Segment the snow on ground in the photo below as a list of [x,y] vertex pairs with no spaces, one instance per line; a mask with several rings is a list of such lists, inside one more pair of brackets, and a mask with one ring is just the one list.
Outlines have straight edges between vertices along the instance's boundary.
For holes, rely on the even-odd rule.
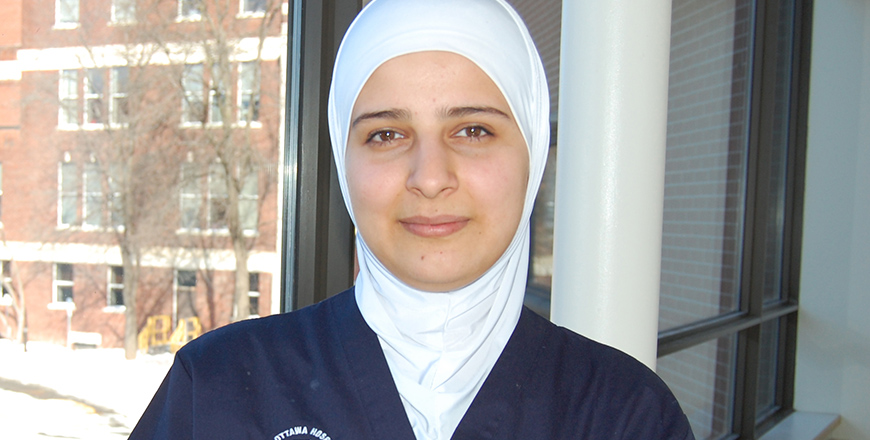
[[0,439],[42,439],[49,437],[92,439],[125,439],[147,405],[171,365],[173,357],[170,353],[155,355],[139,354],[135,360],[125,360],[122,349],[85,349],[73,350],[52,344],[35,342],[28,343],[26,353],[21,345],[8,340],[0,340]]

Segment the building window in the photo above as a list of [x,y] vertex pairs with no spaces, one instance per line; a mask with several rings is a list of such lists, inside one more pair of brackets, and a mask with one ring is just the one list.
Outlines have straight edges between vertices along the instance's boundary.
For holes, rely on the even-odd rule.
[[83,226],[96,227],[101,227],[103,224],[103,194],[102,185],[103,175],[97,163],[91,162],[84,165],[84,195],[83,218]]
[[54,270],[54,287],[53,302],[58,303],[69,303],[73,302],[73,265],[64,263],[56,263]]
[[0,280],[2,280],[2,294],[0,294],[0,306],[9,306],[13,304],[12,293],[13,289],[12,278],[11,261],[7,260],[3,260],[0,264]]
[[136,21],[135,14],[136,16],[135,0],[112,0],[112,22],[117,24],[132,23]]
[[123,296],[124,286],[124,271],[122,266],[109,266],[108,271],[107,305],[111,307],[124,306],[124,300]]
[[224,165],[221,163],[214,163],[209,166],[208,183],[208,228],[214,230],[227,230],[227,225],[228,198],[227,183],[227,178]]
[[241,5],[240,10],[242,14],[249,15],[254,15],[261,14],[265,13],[266,4],[266,0],[241,0]]
[[196,271],[190,270],[177,270],[175,282],[174,321],[177,323],[184,319],[196,316],[195,308],[195,294],[197,282]]
[[249,274],[249,294],[250,316],[255,317],[259,316],[259,301],[260,297],[259,278],[259,273],[253,272]]
[[204,91],[203,64],[192,64],[190,65],[185,65],[182,80],[183,95],[182,110],[182,124],[200,124],[205,120]]
[[178,15],[180,20],[196,20],[201,17],[202,9],[201,11],[202,4],[202,0],[178,0]]
[[59,126],[76,126],[78,123],[78,70],[63,70],[60,72],[59,87],[59,113],[58,122]]
[[104,115],[105,73],[104,69],[87,69],[85,77],[84,94],[84,123],[88,125],[100,125],[105,122]]
[[110,167],[110,175],[107,180],[109,191],[108,206],[111,226],[117,229],[124,227],[124,208],[120,182],[116,176],[120,175],[117,167]]
[[129,119],[128,110],[129,71],[126,66],[112,68],[110,82],[110,95],[109,108],[110,124],[117,126],[127,124]]
[[253,233],[257,231],[258,227],[258,215],[259,211],[258,200],[258,195],[259,175],[254,171],[250,171],[242,178],[242,186],[239,197],[239,215],[241,226],[244,232]]
[[181,222],[180,227],[185,230],[196,230],[200,229],[200,213],[202,201],[201,183],[201,176],[196,165],[191,162],[187,162],[181,165],[180,190],[180,218]]
[[69,226],[78,224],[78,212],[77,208],[78,202],[78,193],[79,185],[78,170],[75,164],[70,162],[65,162],[60,164],[59,169],[59,191],[60,195],[59,200],[59,216],[58,221],[60,226]]
[[79,24],[79,0],[56,0],[56,14],[55,21],[56,27],[73,27]]
[[209,123],[217,125],[223,123],[223,115],[226,110],[225,107],[230,101],[227,100],[228,90],[226,78],[222,73],[220,63],[212,65],[210,81],[209,96]]
[[259,64],[256,62],[244,62],[239,64],[238,104],[238,118],[241,123],[255,122],[259,121],[259,108],[260,104],[259,91],[260,78]]

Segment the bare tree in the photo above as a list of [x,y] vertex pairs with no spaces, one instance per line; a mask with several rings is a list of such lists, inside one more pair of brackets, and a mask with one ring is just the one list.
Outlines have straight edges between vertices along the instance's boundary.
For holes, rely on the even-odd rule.
[[[226,228],[234,256],[235,274],[233,304],[230,320],[236,321],[250,316],[248,256],[254,242],[252,232],[256,231],[260,217],[257,213],[271,184],[272,175],[262,172],[276,155],[277,134],[270,124],[263,124],[255,136],[251,128],[260,121],[260,91],[262,80],[262,64],[264,45],[270,29],[274,29],[281,15],[280,2],[273,0],[254,1],[261,10],[252,25],[242,29],[237,24],[231,3],[238,5],[237,1],[203,1],[194,2],[202,19],[198,20],[198,32],[188,34],[188,52],[203,55],[203,76],[208,76],[208,105],[202,105],[202,124],[209,126],[196,141],[198,149],[212,162],[206,166],[209,189],[221,195],[209,201],[207,217],[221,223],[219,227]],[[235,61],[243,51],[240,42],[243,37],[254,38],[257,43],[253,53],[243,54],[244,62]],[[236,100],[232,100],[233,78],[246,88],[236,90]]]

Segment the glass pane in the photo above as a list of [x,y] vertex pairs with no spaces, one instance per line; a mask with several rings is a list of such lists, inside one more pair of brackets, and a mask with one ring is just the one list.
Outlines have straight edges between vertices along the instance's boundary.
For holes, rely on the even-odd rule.
[[[551,132],[551,146],[544,175],[531,219],[531,257],[528,280],[528,288],[525,300],[526,305],[541,315],[548,316],[553,263],[553,233],[556,148],[556,131]],[[542,59],[546,73],[550,95],[550,119],[555,127],[558,113],[559,74],[561,35],[561,22],[562,0],[507,0],[521,16],[527,25]]]
[[57,280],[73,281],[73,268],[71,264],[57,264]]
[[709,2],[701,0],[673,0],[672,8],[671,49],[662,256],[661,295],[659,329],[664,330],[736,310],[738,302],[741,250],[743,228],[749,96],[749,80],[752,2],[748,0]]
[[531,266],[529,276],[529,284],[544,287],[548,290],[551,286],[553,267],[554,202],[555,190],[555,176],[557,149],[551,146],[548,157],[544,175],[535,204],[532,219],[532,239]]
[[767,321],[761,325],[761,336],[759,370],[757,404],[756,417],[760,420],[778,408],[777,395],[777,374],[779,358],[779,339],[780,329],[779,320]]
[[736,335],[731,335],[695,346],[658,359],[657,372],[672,390],[689,420],[696,439],[717,439],[731,433],[732,429],[733,412],[732,403],[734,399],[736,360]]
[[774,90],[774,109],[773,113],[774,123],[770,149],[771,153],[770,174],[768,182],[767,226],[765,248],[764,301],[775,301],[782,297],[782,276],[783,240],[787,162],[787,154],[789,138],[789,118],[791,87],[792,43],[794,12],[789,2],[782,2],[778,15],[779,19],[776,54],[776,78]]

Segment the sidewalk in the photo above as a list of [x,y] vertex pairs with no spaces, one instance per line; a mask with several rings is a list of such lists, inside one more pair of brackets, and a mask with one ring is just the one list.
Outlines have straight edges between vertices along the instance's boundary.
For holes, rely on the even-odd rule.
[[54,438],[92,439],[125,439],[146,407],[172,362],[172,354],[149,355],[141,354],[134,360],[125,360],[122,349],[91,349],[73,350],[47,343],[30,342],[26,354],[21,345],[8,340],[0,340],[0,438],[20,440]]

